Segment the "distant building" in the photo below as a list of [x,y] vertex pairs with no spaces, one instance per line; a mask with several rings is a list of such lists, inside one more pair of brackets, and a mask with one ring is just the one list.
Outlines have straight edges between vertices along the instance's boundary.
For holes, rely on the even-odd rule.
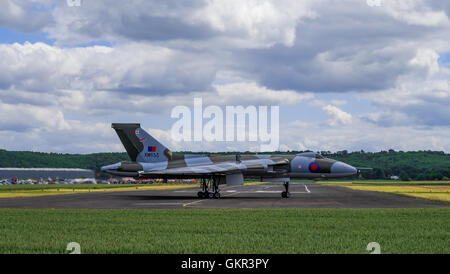
[[399,180],[400,179],[399,176],[390,176],[390,179],[393,180]]
[[0,168],[0,178],[9,178],[16,177],[20,179],[38,179],[42,178],[46,179],[50,177],[50,178],[55,179],[57,178],[62,179],[89,178],[95,178],[95,171],[86,169],[66,168]]

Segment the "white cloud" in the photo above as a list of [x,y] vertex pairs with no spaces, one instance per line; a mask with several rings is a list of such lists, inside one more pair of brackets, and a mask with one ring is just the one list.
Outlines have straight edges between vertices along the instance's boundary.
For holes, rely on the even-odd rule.
[[[348,149],[441,149],[449,151],[450,103],[450,69],[439,63],[440,54],[448,54],[450,26],[448,18],[449,6],[442,1],[406,0],[383,1],[383,7],[368,7],[364,1],[270,1],[183,1],[177,0],[155,1],[83,1],[82,8],[68,7],[65,1],[22,1],[4,0],[0,18],[0,26],[26,32],[47,31],[56,44],[0,44],[0,144],[8,148],[27,148],[26,144],[33,144],[33,148],[49,151],[75,151],[123,150],[108,122],[117,118],[143,121],[149,115],[163,117],[175,105],[192,105],[193,97],[202,97],[205,105],[299,105],[297,112],[302,110],[301,102],[308,101],[312,111],[307,121],[320,119],[313,124],[298,121],[285,127],[286,139],[281,148],[329,150]],[[253,144],[175,144],[171,145],[199,150],[247,149],[258,146]],[[351,92],[370,106],[371,110],[361,110],[347,97],[339,94]],[[103,41],[112,46],[73,46],[81,43],[99,43]],[[153,129],[158,137],[168,140],[166,130]],[[73,135],[77,144],[70,144]]]
[[411,60],[410,60],[409,64],[416,67],[421,68],[427,72],[427,76],[430,76],[440,71],[438,60],[439,58],[439,54],[435,51],[431,49],[428,49],[424,48],[426,49],[421,49],[417,50],[416,56]]
[[[6,0],[1,0],[0,19],[0,26],[5,26],[23,32],[31,32],[38,31],[44,27],[52,23],[52,18],[50,14],[46,12],[39,11],[36,7],[38,3],[34,1]],[[43,8],[45,6],[40,6]]]
[[208,89],[215,73],[214,60],[204,58],[208,55],[183,52],[162,47],[139,43],[132,43],[112,48],[101,46],[70,48],[61,48],[40,43],[26,43],[22,45],[16,44],[0,44],[0,57],[3,61],[0,65],[0,70],[4,72],[0,76],[0,87],[8,88],[12,86],[18,89],[49,92],[60,89],[101,90],[111,90],[124,91],[132,93],[153,93],[182,92]]
[[346,125],[351,123],[352,121],[352,115],[343,111],[337,107],[332,105],[327,105],[322,108],[330,117],[330,118],[328,122],[331,126],[342,125]]
[[223,105],[227,104],[234,105],[274,105],[293,104],[297,104],[303,101],[314,97],[312,93],[301,93],[291,90],[272,90],[252,82],[246,83],[235,83],[223,85],[215,85],[214,87],[217,91],[216,97],[210,103],[218,103]]
[[0,112],[3,116],[0,120],[0,128],[5,129],[13,129],[19,132],[27,131],[31,128],[41,128],[49,130],[64,130],[70,127],[64,119],[64,115],[62,111],[54,110],[31,105],[20,104],[5,104],[0,99]]
[[346,100],[340,100],[334,99],[336,100],[331,100],[331,102],[333,105],[340,106],[344,105],[348,103]]
[[269,0],[257,1],[253,0],[241,1],[237,0],[223,1],[210,0],[206,1],[147,1],[131,0],[125,4],[121,1],[84,1],[81,8],[72,8],[62,3],[56,2],[52,13],[55,24],[50,25],[45,28],[57,42],[62,44],[85,43],[93,40],[136,41],[162,41],[183,40],[202,41],[196,45],[200,46],[209,40],[219,41],[216,45],[224,44],[242,47],[267,47],[275,44],[292,45],[296,38],[296,27],[298,22],[303,19],[316,17],[310,6],[316,1],[305,1]]
[[311,8],[312,1],[291,1],[279,0],[275,1],[269,0],[251,0],[247,1],[235,0],[224,1],[216,0],[210,0],[205,7],[194,14],[194,20],[205,21],[229,40],[233,42],[236,46],[251,47],[270,47],[277,43],[287,46],[293,46],[296,38],[296,27],[300,20],[306,18],[314,18],[316,15]]
[[448,25],[450,22],[445,12],[446,11],[435,11],[430,8],[428,1],[420,0],[388,0],[383,2],[383,9],[381,10],[386,10],[388,14],[392,16],[396,19],[414,25],[418,25],[432,27],[443,25]]
[[355,118],[351,124],[332,127],[322,123],[298,121],[286,124],[281,127],[280,132],[285,133],[281,136],[281,144],[287,145],[290,150],[308,149],[315,151],[337,151],[341,150],[356,151],[363,149],[366,151],[377,151],[391,149],[407,151],[416,150],[426,150],[449,151],[450,145],[450,132],[447,127],[440,127],[426,128],[406,126],[399,126],[385,127],[366,122]]
[[450,126],[450,84],[450,69],[439,66],[438,61],[439,55],[434,51],[430,49],[419,49],[415,57],[407,63],[414,68],[411,72],[401,76],[391,88],[375,92],[360,95],[360,97],[367,98],[377,106],[381,111],[377,113],[371,113],[362,116],[366,119],[384,126],[401,125],[434,126]]

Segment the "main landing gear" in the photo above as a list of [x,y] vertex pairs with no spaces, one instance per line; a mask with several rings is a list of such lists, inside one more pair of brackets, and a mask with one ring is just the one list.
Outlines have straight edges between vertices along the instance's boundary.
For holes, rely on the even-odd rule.
[[216,199],[220,198],[220,191],[218,186],[219,184],[219,180],[217,177],[213,177],[210,179],[203,179],[201,180],[201,184],[202,190],[198,192],[198,197],[203,199],[205,198]]
[[290,198],[289,186],[289,182],[284,182],[285,192],[284,190],[281,194],[282,198]]

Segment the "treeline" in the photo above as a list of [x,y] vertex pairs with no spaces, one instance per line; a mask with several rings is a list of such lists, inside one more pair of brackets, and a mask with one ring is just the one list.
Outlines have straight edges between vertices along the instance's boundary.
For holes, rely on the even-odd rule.
[[345,162],[356,167],[369,167],[374,169],[370,171],[361,171],[361,177],[368,179],[388,179],[392,176],[397,176],[402,180],[448,180],[450,176],[450,155],[440,151],[416,151],[408,152],[390,150],[374,153],[361,151],[348,153],[347,151],[341,151],[336,153],[322,152],[324,156]]
[[[450,155],[440,151],[419,151],[407,152],[390,150],[373,153],[361,151],[355,152],[348,152],[344,150],[333,153],[328,151],[320,152],[323,156],[342,161],[357,167],[369,167],[374,169],[370,171],[362,171],[361,176],[367,179],[388,179],[392,176],[397,176],[404,180],[447,180],[450,176]],[[126,153],[104,153],[82,154],[70,154],[48,153],[21,151],[12,151],[0,150],[0,167],[16,167],[29,168],[33,167],[66,168],[78,168],[91,169],[98,172],[102,166],[123,161],[129,161],[130,159]],[[288,154],[296,154],[302,151],[289,151]],[[228,152],[225,154],[236,154],[236,152]],[[241,152],[241,154],[248,154],[253,152]],[[286,154],[286,152],[274,152],[281,154]],[[191,153],[189,152],[178,152],[181,153]]]
[[126,153],[104,153],[82,154],[71,154],[49,153],[22,151],[12,151],[0,150],[0,167],[38,168],[78,168],[89,169],[97,171],[100,171],[101,167],[106,165],[124,161],[129,161],[130,159]]

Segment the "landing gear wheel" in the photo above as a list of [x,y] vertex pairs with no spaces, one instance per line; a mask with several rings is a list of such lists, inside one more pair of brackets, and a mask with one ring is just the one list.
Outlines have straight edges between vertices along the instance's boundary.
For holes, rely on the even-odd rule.
[[213,175],[211,179],[207,179],[205,178],[201,180],[201,190],[197,194],[198,197],[202,199],[207,199],[207,198],[211,199],[215,198],[216,199],[220,198],[219,189],[219,178],[218,178],[214,176]]

